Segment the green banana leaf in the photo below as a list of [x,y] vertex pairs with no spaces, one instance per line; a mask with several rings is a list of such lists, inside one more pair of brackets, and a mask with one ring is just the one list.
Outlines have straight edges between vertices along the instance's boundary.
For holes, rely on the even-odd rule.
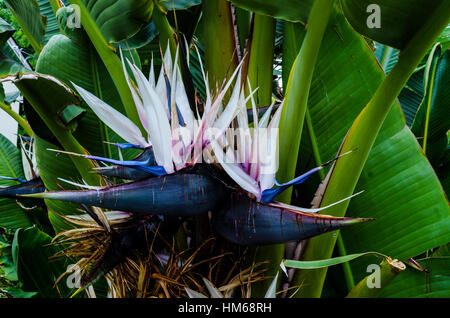
[[67,259],[61,258],[54,258],[54,255],[60,251],[58,247],[52,245],[52,241],[51,237],[35,228],[30,228],[26,229],[18,229],[15,234],[13,244],[13,257],[17,270],[18,279],[23,283],[23,290],[30,292],[39,292],[35,297],[52,298],[69,297],[70,291],[64,278],[54,287],[57,278],[65,272],[67,267]]
[[398,98],[403,110],[408,127],[411,127],[415,117],[418,109],[423,100],[424,95],[423,90],[423,83],[424,69],[419,70],[412,75],[403,89]]
[[[36,67],[36,71],[56,77],[67,85],[72,88],[72,82],[95,94],[107,103],[123,113],[124,111],[121,101],[113,82],[108,72],[86,35],[85,36],[85,41],[76,43],[64,35],[57,35],[51,38],[40,54]],[[118,153],[117,148],[104,142],[124,142],[121,138],[102,123],[89,107],[83,102],[86,114],[82,119],[78,121],[78,127],[74,134],[75,138],[91,153],[95,155],[108,157],[118,159]],[[128,160],[135,152],[127,150],[122,152]]]
[[47,18],[41,15],[39,6],[36,0],[4,0],[5,3],[12,13],[18,22],[36,52],[38,53],[41,51],[45,33],[47,22]]
[[229,0],[236,6],[257,13],[270,16],[288,21],[295,22],[299,22],[306,23],[313,1],[314,0],[280,0],[276,1],[256,0]]
[[[0,176],[19,178],[24,178],[21,155],[19,150],[7,138],[0,134]],[[32,225],[31,221],[26,212],[12,199],[2,198],[0,201],[0,227],[11,229],[15,229],[23,227],[28,227]],[[9,180],[0,179],[0,186],[4,187],[16,185],[19,183]]]
[[[63,147],[67,151],[83,154],[87,154],[87,152],[74,137],[69,126],[65,126],[59,114],[68,106],[80,104],[80,100],[69,87],[57,79],[51,76],[37,73],[24,73],[19,75],[11,75],[3,79],[3,81],[11,81],[16,85],[23,95],[30,103],[41,118]],[[93,163],[82,158],[72,156],[71,159],[74,163],[78,171],[86,182],[96,185],[102,184],[100,178],[90,171],[94,167]]]
[[374,53],[381,65],[386,74],[388,74],[392,69],[398,61],[400,51],[390,47],[377,43],[376,44],[376,49]]
[[[341,231],[348,254],[357,253],[363,250],[374,250],[401,260],[415,256],[429,249],[445,243],[449,240],[450,210],[441,186],[429,163],[423,155],[419,146],[414,137],[405,124],[405,120],[399,104],[395,103],[383,125],[363,171],[355,192],[365,191],[351,200],[346,216],[375,217],[377,221]],[[310,136],[304,135],[302,141],[298,174],[317,165],[316,161],[325,162],[335,156],[343,139],[352,123],[367,103],[383,79],[384,74],[370,48],[362,37],[355,33],[349,25],[342,14],[335,10],[324,38],[316,67],[308,104],[312,123],[306,130],[314,133]],[[302,42],[305,31],[301,25],[292,25],[286,24],[285,28],[293,27],[296,31],[290,39],[285,38],[285,43]],[[351,264],[356,280],[363,279],[365,266],[358,259]],[[316,160],[301,155],[306,151],[310,154],[316,153]],[[285,63],[294,59],[284,55]],[[310,184],[314,192],[318,184]],[[311,196],[304,200],[312,200]]]
[[159,4],[163,5],[167,10],[173,10],[173,9],[177,10],[181,10],[190,8],[190,7],[198,5],[202,3],[202,0],[159,0]]
[[25,71],[26,70],[23,66],[23,65],[19,63],[14,59],[6,55],[2,52],[0,52],[0,78],[2,78],[11,74],[16,74],[21,71]]
[[145,25],[150,21],[153,9],[153,0],[83,0],[81,1],[87,10],[105,39],[109,43],[113,43],[122,41],[128,39],[137,33]]
[[124,50],[134,49],[138,49],[145,46],[151,42],[158,34],[156,27],[153,21],[152,21],[142,28],[139,32],[129,39],[123,41],[116,44],[116,46],[120,47]]
[[36,292],[27,292],[23,291],[20,287],[21,284],[18,280],[16,269],[13,259],[12,254],[12,242],[13,236],[8,233],[0,233],[0,284],[1,294],[5,294],[9,297],[18,298],[30,298],[36,295]]
[[[398,0],[394,1],[374,0],[340,0],[341,5],[345,16],[349,22],[357,32],[380,43],[388,45],[394,48],[403,49],[420,28],[439,4],[446,0],[437,0],[433,1],[423,0]],[[373,20],[371,15],[379,13],[379,20],[380,24],[374,27],[370,22]],[[373,10],[374,5],[379,8]]]
[[450,50],[442,51],[439,43],[429,58],[425,72],[424,84],[425,88],[425,96],[419,108],[411,128],[412,132],[418,137],[426,155],[433,164],[437,165],[444,155],[447,145],[447,132],[450,128],[450,116],[448,116],[450,94],[448,89],[450,84]]
[[0,47],[3,47],[8,39],[14,34],[16,30],[8,23],[4,20],[0,18]]
[[[51,5],[50,0],[37,0],[38,5],[40,10],[40,14],[45,17],[47,22],[46,27],[45,33],[43,41],[43,45],[45,45],[53,35],[60,34],[60,30],[55,14]],[[67,5],[67,1],[62,1],[66,3]]]
[[[422,103],[423,97],[423,68],[419,66],[410,78],[398,97],[400,103],[408,126],[411,127],[412,123],[413,122],[420,104]],[[376,43],[376,49],[374,53],[381,66],[387,75],[389,73],[398,61],[400,51],[378,43]]]
[[450,260],[450,255],[448,254],[441,256],[434,256],[418,260],[417,261],[422,267],[428,270],[428,272],[423,272],[409,267],[397,277],[385,288],[381,292],[379,296],[381,298],[446,298],[450,297],[450,268],[449,264]]
[[12,257],[12,249],[11,244],[7,242],[7,236],[2,233],[0,236],[0,277],[9,281],[17,281],[18,279],[15,266]]

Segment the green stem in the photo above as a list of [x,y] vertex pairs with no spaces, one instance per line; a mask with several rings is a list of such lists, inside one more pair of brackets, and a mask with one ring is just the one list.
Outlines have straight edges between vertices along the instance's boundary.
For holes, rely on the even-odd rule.
[[[294,178],[300,143],[307,105],[308,98],[314,69],[322,39],[327,26],[333,4],[333,0],[315,0],[308,19],[309,22],[306,34],[299,53],[293,65],[286,88],[286,96],[280,124],[280,168],[277,174],[277,179],[280,181],[290,180]],[[292,189],[287,189],[276,200],[289,203],[291,199]]]
[[11,106],[5,104],[0,102],[0,109],[2,109],[3,110],[15,120],[16,120],[19,125],[25,130],[30,137],[34,137],[34,133],[29,125],[27,121],[18,114],[12,110]]
[[[322,39],[330,16],[333,0],[315,0],[308,21],[310,21],[304,41],[293,65],[286,88],[286,96],[282,113],[280,125],[280,168],[277,174],[277,180],[289,180],[294,177],[304,122],[310,88],[314,69]],[[276,199],[282,202],[290,203],[292,191],[292,189],[288,189]],[[282,257],[284,245],[277,245],[277,257]]]
[[[273,64],[275,33],[275,20],[271,17],[258,14],[254,14],[253,31],[251,35],[251,42],[249,46],[249,59],[247,75],[253,90],[259,88],[254,97],[259,107],[268,106],[271,104],[272,96]],[[248,86],[246,91],[249,93]]]
[[236,23],[238,29],[238,33],[239,43],[241,50],[242,53],[244,51],[246,39],[249,37],[250,31],[251,19],[252,13],[244,9],[237,7],[235,7],[235,11]]
[[429,87],[428,93],[427,108],[425,123],[424,132],[423,144],[422,145],[424,154],[426,154],[428,138],[429,126],[430,117],[431,109],[431,105],[433,90],[434,82],[436,74],[437,65],[439,60],[440,59],[436,58],[434,63],[432,67],[434,67],[433,68],[431,76],[431,81]]
[[50,4],[55,15],[56,15],[56,13],[61,6],[59,0],[49,0]]
[[[318,146],[316,137],[309,110],[307,107],[305,117],[306,121],[306,125],[307,127],[313,153],[314,159],[315,159],[315,163],[317,167],[321,166],[323,163],[321,159],[319,148]],[[322,168],[318,173],[319,173],[320,179],[323,180],[326,176]]]
[[70,3],[80,6],[82,24],[91,41],[106,67],[117,89],[126,112],[128,116],[140,129],[143,135],[145,136],[146,132],[140,120],[135,106],[134,101],[127,83],[120,59],[116,54],[114,48],[108,44],[95,23],[81,0],[69,0]]
[[[351,150],[357,150],[357,155],[353,156],[349,155],[339,159],[334,166],[320,206],[325,206],[349,196],[353,193],[366,160],[384,120],[401,90],[429,48],[447,25],[450,15],[450,1],[444,1],[437,8],[430,18],[408,44],[401,54],[398,62],[379,87],[369,103],[357,117],[344,140],[340,152],[344,153]],[[303,283],[303,288],[297,295],[304,297],[320,297],[327,270],[323,269],[308,271],[298,271],[294,281]],[[336,242],[336,233],[331,232],[310,239],[309,243],[304,255],[305,260],[325,259],[330,257]],[[327,209],[327,214],[340,217],[344,216],[349,203],[349,201]]]
[[170,48],[172,57],[174,58],[176,53],[177,47],[176,35],[169,23],[166,15],[162,8],[162,7],[155,5],[152,18],[159,33],[159,37],[161,45],[161,48],[163,52],[166,50],[168,42]]
[[[94,88],[94,94],[101,100],[103,100],[103,96],[101,88],[100,77],[98,66],[96,62],[96,53],[93,47],[91,46],[88,47],[89,51],[90,62],[91,68],[92,80]],[[110,142],[107,127],[103,122],[99,120],[98,122],[100,135],[100,140]],[[111,147],[110,143],[103,143],[103,147],[104,153],[108,158],[112,158]]]
[[[220,86],[224,80],[232,74],[237,66],[237,55],[233,53],[235,47],[230,7],[230,3],[225,0],[208,0],[202,2],[203,26],[203,40],[205,56],[205,65],[208,76],[210,86],[210,90],[215,90],[216,84]],[[200,228],[199,227],[197,236],[200,238],[209,236],[209,230]],[[204,221],[204,216],[196,216],[196,224],[202,224]],[[225,98],[227,98],[231,95],[227,94]]]
[[[353,289],[355,285],[353,274],[349,263],[347,262],[342,264],[345,279],[348,290],[349,291]],[[348,255],[347,254],[344,243],[342,237],[343,236],[339,234],[337,238],[337,245],[338,251],[340,256],[343,256]]]
[[237,55],[235,51],[236,47],[230,7],[230,3],[225,0],[208,0],[202,2],[203,20],[204,31],[203,29],[205,58],[206,69],[209,75],[209,83],[211,89],[216,89],[216,83],[219,87],[225,79],[230,77],[238,64]]
[[[310,113],[307,107],[306,114],[306,124],[307,126],[314,157],[316,166],[321,166],[323,163],[320,156],[320,153],[311,118]],[[342,263],[342,267],[348,291],[350,291],[355,285],[354,279],[350,264],[347,262]],[[347,254],[343,240],[341,234],[337,238],[337,245],[339,256],[346,256]],[[319,173],[321,180],[324,180],[326,176],[324,170],[319,170],[318,174]]]

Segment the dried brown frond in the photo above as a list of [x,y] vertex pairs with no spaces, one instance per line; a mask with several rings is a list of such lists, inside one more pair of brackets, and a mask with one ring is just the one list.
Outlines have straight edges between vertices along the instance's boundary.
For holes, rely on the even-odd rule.
[[[212,237],[203,242],[199,247],[181,250],[176,246],[174,237],[164,238],[157,229],[151,233],[145,232],[144,248],[133,251],[118,265],[105,275],[109,288],[108,296],[116,298],[148,298],[152,297],[165,298],[187,298],[186,288],[209,296],[208,290],[204,284],[204,279],[210,281],[225,298],[233,295],[241,297],[250,297],[252,284],[268,278],[264,276],[266,263],[262,262],[242,269],[243,260],[236,256],[232,248]],[[97,217],[97,222],[92,219],[78,216],[74,217],[60,216],[67,222],[73,225],[73,229],[60,233],[54,238],[53,242],[63,247],[55,257],[68,257],[74,259],[81,270],[81,277],[87,278],[93,267],[103,259],[105,252],[111,243],[113,233],[120,235],[129,229],[139,221],[135,219],[109,220],[101,209],[94,208],[94,212]],[[154,250],[154,244],[157,239],[159,250]],[[64,273],[59,279],[69,273]]]

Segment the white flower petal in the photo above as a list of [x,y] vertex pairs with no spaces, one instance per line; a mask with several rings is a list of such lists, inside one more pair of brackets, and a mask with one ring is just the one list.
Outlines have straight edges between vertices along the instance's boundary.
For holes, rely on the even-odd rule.
[[130,143],[144,147],[149,145],[143,137],[140,130],[131,120],[104,102],[94,95],[73,83],[72,83],[74,87],[80,95],[90,107],[93,111],[104,123],[125,140]]
[[327,206],[321,208],[317,208],[311,209],[294,206],[278,202],[275,202],[269,204],[272,206],[274,206],[291,210],[293,212],[299,212],[316,213],[329,208],[333,206],[337,205],[354,197],[364,192],[365,191],[361,191],[348,197],[333,203]]
[[262,128],[267,128],[268,124],[269,124],[269,119],[272,112],[273,108],[275,104],[275,100],[266,111],[263,116],[259,122],[259,127]]
[[229,176],[243,189],[250,193],[254,194],[258,198],[260,198],[261,194],[259,187],[256,181],[244,172],[239,165],[232,163],[228,163],[224,162],[223,158],[226,158],[224,153],[222,149],[216,141],[212,141],[211,145],[215,154],[215,157]]
[[140,120],[145,130],[148,131],[148,125],[146,120],[145,111],[142,102],[130,80],[125,64],[123,54],[121,49],[120,52],[123,69],[127,83],[132,95]]
[[172,135],[169,121],[159,98],[154,90],[146,79],[143,73],[135,66],[131,64],[134,75],[138,84],[140,94],[143,100],[144,106],[149,124],[149,128],[150,140],[152,144],[155,155],[155,159],[159,165],[164,167],[167,173],[173,173],[172,154]]

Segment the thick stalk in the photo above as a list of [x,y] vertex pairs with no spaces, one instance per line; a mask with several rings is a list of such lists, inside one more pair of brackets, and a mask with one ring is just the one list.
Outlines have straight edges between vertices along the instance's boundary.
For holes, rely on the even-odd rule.
[[[308,129],[308,133],[310,140],[312,150],[315,162],[316,167],[322,166],[323,162],[320,155],[319,146],[318,146],[316,137],[309,110],[307,107],[305,116],[307,129]],[[320,177],[322,181],[326,176],[322,168],[318,173]]]
[[234,28],[232,22],[230,3],[225,0],[208,0],[202,2],[203,19],[204,31],[203,29],[205,52],[205,59],[206,69],[209,75],[209,83],[211,89],[215,89],[216,85],[220,86],[226,78],[230,77],[238,64],[234,32]]
[[[311,10],[307,32],[301,48],[293,65],[287,85],[285,102],[280,124],[280,166],[277,176],[278,180],[289,180],[294,178],[304,120],[307,107],[307,102],[315,64],[321,43],[330,16],[333,0],[316,0]],[[272,266],[276,266],[280,263],[284,253],[284,245],[279,245],[267,247],[272,253]],[[276,199],[282,202],[290,203],[292,190],[287,190]]]
[[[281,116],[280,127],[280,158],[279,156],[280,167],[276,178],[281,182],[289,181],[294,178],[300,143],[307,105],[308,98],[315,64],[324,33],[327,26],[333,4],[333,0],[315,0],[308,19],[309,22],[306,34],[299,53],[294,62],[287,85],[283,111]],[[291,198],[292,189],[290,188],[277,197],[277,200],[284,202],[289,203]]]
[[[309,110],[307,107],[306,114],[306,125],[308,129],[308,133],[315,161],[315,166],[322,166],[323,162],[320,155],[319,149],[315,135],[314,129],[312,121]],[[341,264],[344,274],[344,276],[348,290],[349,291],[354,288],[355,284],[353,274],[349,262],[345,262]],[[347,255],[344,243],[341,234],[337,238],[337,247],[339,255],[343,256]],[[320,170],[318,173],[321,179],[324,180],[326,176],[324,170]]]
[[434,83],[435,78],[436,74],[437,65],[439,60],[437,57],[432,66],[433,67],[431,75],[431,79],[428,91],[427,109],[425,123],[424,132],[424,136],[422,145],[424,154],[426,155],[427,153],[428,135],[429,131],[430,113],[432,98]]
[[165,52],[168,42],[170,48],[172,57],[174,58],[176,53],[177,47],[176,35],[169,23],[167,19],[166,14],[160,6],[155,5],[152,18],[159,33],[159,37],[162,51]]
[[0,102],[0,109],[4,110],[7,114],[11,116],[27,133],[30,137],[34,137],[34,133],[31,128],[27,122],[27,121],[14,111],[12,110],[11,106],[5,104]]
[[[345,156],[339,159],[334,166],[321,203],[324,206],[348,196],[353,193],[362,170],[379,131],[396,98],[419,63],[429,48],[447,25],[450,17],[450,1],[444,1],[435,11],[424,25],[408,44],[401,54],[398,62],[379,87],[369,103],[357,117],[344,140],[340,152],[344,153],[351,150],[357,150],[358,156]],[[295,283],[303,283],[302,289],[296,296],[303,297],[320,297],[327,270],[326,268],[309,271],[299,271],[294,279]],[[311,260],[330,258],[336,242],[336,233],[331,232],[311,239],[305,252],[304,260]],[[347,200],[346,202],[337,206],[327,209],[327,214],[340,217],[344,216],[349,203]]]
[[81,0],[69,0],[70,3],[80,6],[81,15],[80,19],[83,26],[91,41],[106,67],[117,89],[125,109],[128,117],[139,127],[144,137],[146,133],[141,123],[135,106],[134,101],[127,83],[120,59],[119,58],[114,51],[114,48],[107,43],[100,31],[91,17],[88,11]]
[[49,0],[49,2],[55,15],[59,8],[61,8],[61,5],[59,0]]
[[246,45],[246,41],[249,36],[250,32],[251,19],[252,13],[244,9],[235,6],[235,10],[236,24],[238,28],[238,31],[239,45],[242,53]]
[[[271,104],[272,94],[273,64],[275,32],[275,19],[266,15],[255,14],[251,36],[251,42],[249,45],[249,59],[247,75],[253,90],[258,88],[258,90],[254,96],[256,102],[259,107],[269,106]],[[249,92],[248,87],[247,88],[247,92]]]

